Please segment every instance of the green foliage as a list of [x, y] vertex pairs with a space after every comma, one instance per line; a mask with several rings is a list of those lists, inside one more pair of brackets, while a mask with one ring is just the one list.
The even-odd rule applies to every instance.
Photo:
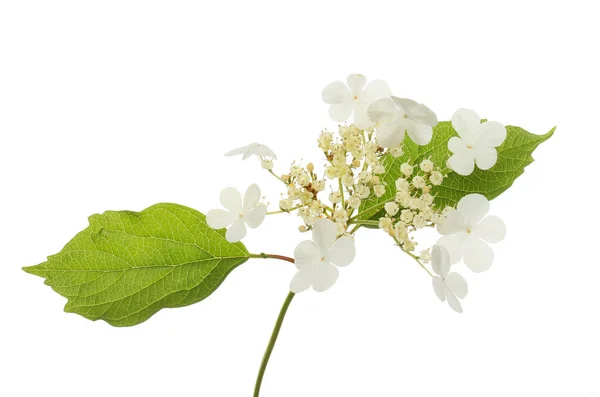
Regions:
[[243, 244], [226, 242], [223, 230], [213, 230], [207, 225], [203, 213], [181, 205], [164, 203], [152, 206], [140, 212], [122, 211], [111, 211], [90, 216], [88, 227], [73, 238], [58, 254], [48, 257], [47, 261], [38, 265], [24, 268], [26, 272], [46, 278], [45, 283], [68, 300], [64, 311], [77, 313], [91, 320], [102, 319], [114, 326], [129, 326], [141, 323], [163, 308], [181, 307], [201, 301], [213, 292], [233, 269], [248, 260], [249, 254]]
[[441, 208], [448, 206], [455, 206], [459, 200], [467, 194], [479, 193], [492, 200], [510, 187], [517, 177], [523, 173], [526, 166], [533, 162], [532, 153], [538, 145], [550, 138], [554, 132], [555, 128], [543, 135], [532, 134], [519, 127], [507, 126], [507, 137], [504, 143], [497, 148], [498, 154], [498, 161], [490, 170], [484, 171], [477, 168], [471, 175], [461, 176], [447, 168], [446, 162], [450, 155], [446, 144], [450, 138], [458, 135], [452, 127], [451, 122], [447, 121], [438, 123], [434, 130], [432, 141], [428, 145], [419, 146], [407, 138], [404, 143], [404, 154], [397, 158], [387, 155], [383, 161], [386, 171], [382, 179], [387, 185], [386, 192], [381, 198], [374, 198], [364, 201], [360, 209], [361, 215], [359, 219], [364, 220], [376, 220], [384, 214], [382, 210], [383, 204], [392, 199], [395, 193], [395, 181], [401, 176], [400, 167], [402, 163], [408, 162], [417, 166], [424, 159], [429, 158], [439, 167], [444, 174], [449, 173], [441, 185], [433, 188], [432, 193], [435, 197], [435, 206]]

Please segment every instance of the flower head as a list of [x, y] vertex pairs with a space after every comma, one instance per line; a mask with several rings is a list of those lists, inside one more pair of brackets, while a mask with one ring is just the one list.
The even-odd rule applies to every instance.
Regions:
[[230, 187], [223, 189], [220, 195], [220, 202], [226, 210], [217, 209], [209, 211], [206, 216], [206, 222], [211, 228], [218, 229], [224, 228], [231, 225], [226, 233], [226, 239], [230, 242], [237, 242], [246, 236], [246, 224], [251, 228], [256, 228], [262, 223], [266, 214], [266, 205], [259, 203], [261, 192], [257, 184], [251, 184], [246, 191], [242, 203], [242, 198], [240, 193], [237, 189]]
[[478, 114], [471, 110], [465, 109], [460, 109], [452, 116], [452, 126], [456, 130], [460, 137], [452, 137], [448, 142], [448, 148], [453, 154], [448, 161], [448, 165], [459, 174], [464, 176], [469, 175], [473, 172], [475, 163], [481, 170], [488, 170], [497, 162], [497, 152], [496, 147], [501, 145], [504, 141], [506, 137], [506, 128], [501, 124], [497, 122], [487, 122], [481, 123]]
[[355, 249], [354, 240], [347, 235], [336, 239], [338, 233], [336, 224], [331, 220], [324, 218], [318, 218], [313, 226], [312, 240], [307, 240], [298, 244], [294, 252], [295, 264], [298, 270], [290, 285], [291, 292], [298, 293], [311, 287], [316, 291], [321, 292], [330, 288], [336, 281], [339, 274], [336, 266], [345, 266], [351, 263], [355, 256]]
[[257, 143], [252, 143], [246, 146], [234, 149], [226, 153], [225, 152], [225, 156], [233, 156], [242, 154], [243, 155], [242, 159], [244, 160], [253, 155], [260, 157], [269, 157], [275, 160], [276, 156], [275, 153], [271, 149], [265, 145]]
[[448, 251], [443, 247], [435, 245], [432, 250], [431, 259], [432, 267], [437, 276], [434, 276], [432, 281], [434, 291], [437, 296], [442, 302], [447, 300], [450, 307], [457, 312], [462, 313], [462, 307], [458, 299], [464, 299], [468, 293], [468, 289], [466, 281], [461, 275], [455, 272], [450, 273], [450, 264]]
[[496, 243], [502, 240], [507, 232], [504, 222], [496, 216], [485, 216], [489, 210], [489, 202], [482, 194], [469, 194], [459, 201], [456, 210], [452, 209], [448, 210], [444, 222], [437, 225], [438, 232], [443, 235], [437, 242], [438, 245], [443, 246], [448, 250], [451, 264], [457, 263], [462, 257], [467, 266], [474, 272], [483, 272], [491, 266], [494, 256], [493, 251], [487, 243]]
[[366, 129], [374, 125], [367, 115], [367, 110], [370, 104], [381, 98], [390, 96], [391, 92], [387, 84], [381, 80], [375, 80], [366, 85], [366, 76], [359, 74], [352, 74], [347, 77], [346, 85], [340, 81], [336, 81], [326, 86], [322, 91], [322, 97], [325, 103], [331, 105], [329, 111], [330, 117], [337, 122], [344, 122], [348, 120], [353, 113], [354, 117], [354, 124], [361, 129]]
[[390, 148], [396, 147], [403, 142], [406, 132], [415, 143], [419, 145], [427, 145], [431, 140], [433, 132], [433, 128], [438, 122], [436, 114], [426, 106], [409, 99], [391, 96], [391, 98], [383, 98], [373, 103], [369, 108], [367, 113], [370, 119], [375, 122], [379, 122], [377, 129], [377, 139], [380, 146]]

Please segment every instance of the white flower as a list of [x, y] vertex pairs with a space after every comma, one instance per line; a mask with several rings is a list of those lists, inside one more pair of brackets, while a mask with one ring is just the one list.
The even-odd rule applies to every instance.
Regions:
[[370, 119], [375, 122], [379, 122], [377, 129], [377, 140], [380, 146], [390, 148], [397, 147], [404, 139], [406, 131], [412, 140], [419, 145], [427, 145], [431, 140], [434, 126], [438, 123], [437, 117], [434, 112], [427, 107], [412, 100], [404, 98], [400, 98], [392, 96], [391, 98], [383, 98], [373, 103], [369, 108], [367, 113]]
[[431, 256], [432, 267], [434, 271], [438, 276], [434, 276], [432, 281], [434, 291], [437, 296], [442, 302], [446, 300], [452, 309], [457, 312], [462, 313], [462, 307], [458, 299], [464, 299], [468, 293], [468, 289], [466, 281], [461, 275], [455, 272], [450, 273], [450, 269], [449, 254], [445, 247], [434, 245]]
[[312, 241], [308, 240], [299, 243], [294, 252], [295, 264], [298, 270], [290, 285], [290, 290], [295, 293], [302, 292], [311, 286], [316, 291], [321, 292], [327, 290], [336, 282], [339, 273], [336, 266], [345, 266], [351, 263], [355, 256], [355, 249], [354, 240], [348, 236], [343, 236], [337, 239], [337, 225], [327, 218], [318, 218], [314, 225], [312, 235]]
[[230, 187], [223, 189], [220, 195], [220, 202], [226, 210], [217, 209], [209, 211], [206, 216], [206, 222], [211, 228], [220, 229], [232, 225], [226, 232], [226, 239], [230, 242], [237, 242], [246, 236], [246, 224], [251, 228], [256, 228], [262, 223], [266, 214], [266, 205], [259, 203], [261, 193], [260, 189], [256, 184], [252, 184], [248, 188], [245, 193], [242, 204], [242, 198], [240, 193], [237, 189]]
[[497, 243], [505, 237], [506, 229], [504, 222], [499, 218], [495, 216], [484, 217], [489, 210], [489, 202], [482, 194], [470, 194], [465, 196], [458, 202], [457, 209], [450, 209], [446, 214], [443, 223], [437, 225], [438, 232], [443, 235], [436, 244], [446, 247], [449, 253], [451, 264], [457, 263], [463, 257], [466, 265], [474, 272], [483, 272], [491, 266], [494, 256], [493, 251], [487, 243]]
[[225, 153], [225, 156], [233, 156], [242, 154], [243, 155], [242, 159], [244, 160], [253, 155], [261, 157], [270, 157], [276, 160], [276, 156], [270, 148], [265, 145], [257, 143], [252, 143], [246, 146], [235, 149]]
[[387, 84], [381, 80], [375, 80], [366, 85], [366, 76], [359, 74], [352, 74], [347, 77], [347, 85], [340, 81], [336, 81], [326, 86], [322, 91], [322, 97], [325, 103], [331, 105], [329, 111], [330, 117], [337, 122], [346, 122], [354, 113], [354, 124], [361, 129], [366, 129], [374, 125], [367, 115], [367, 110], [370, 104], [381, 98], [390, 96], [391, 92]]
[[448, 165], [459, 174], [465, 176], [473, 173], [475, 162], [478, 168], [485, 170], [489, 169], [497, 162], [497, 151], [495, 147], [499, 146], [504, 142], [507, 133], [505, 127], [501, 124], [497, 122], [487, 122], [481, 123], [478, 115], [474, 111], [466, 109], [460, 109], [452, 116], [452, 126], [456, 130], [460, 137], [452, 137], [448, 142], [448, 148], [453, 154], [448, 161]]

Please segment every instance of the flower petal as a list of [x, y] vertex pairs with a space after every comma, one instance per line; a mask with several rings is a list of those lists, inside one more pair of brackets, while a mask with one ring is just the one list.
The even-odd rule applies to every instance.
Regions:
[[354, 93], [358, 93], [362, 92], [362, 91], [365, 86], [366, 82], [366, 78], [364, 75], [360, 74], [352, 74], [347, 77], [347, 85], [351, 92]]
[[355, 102], [353, 117], [354, 117], [354, 124], [359, 128], [364, 130], [369, 128], [373, 126], [374, 122], [368, 117], [368, 112], [369, 104], [366, 100], [362, 100]]
[[474, 156], [473, 151], [465, 148], [463, 148], [456, 152], [448, 159], [448, 163], [449, 167], [460, 175], [466, 176], [471, 174], [474, 169]]
[[446, 213], [443, 223], [437, 225], [437, 230], [441, 235], [454, 234], [460, 232], [465, 232], [467, 228], [465, 222], [464, 217], [461, 212], [453, 209]]
[[432, 140], [433, 130], [431, 126], [413, 121], [410, 121], [408, 125], [407, 132], [410, 137], [415, 144], [422, 146], [426, 145]]
[[206, 217], [206, 221], [209, 226], [214, 229], [221, 229], [226, 227], [235, 222], [239, 217], [238, 215], [230, 211], [218, 209], [208, 211]]
[[378, 144], [382, 147], [387, 148], [394, 148], [400, 145], [404, 139], [405, 136], [406, 124], [403, 118], [402, 119], [398, 119], [393, 121], [388, 122], [384, 122], [377, 127], [376, 134]]
[[315, 265], [321, 262], [321, 258], [319, 254], [318, 249], [314, 242], [309, 240], [306, 240], [299, 243], [296, 247], [294, 251], [294, 258], [296, 267], [300, 269], [308, 265]]
[[347, 87], [342, 81], [336, 81], [331, 83], [324, 88], [321, 93], [323, 101], [328, 104], [340, 104], [346, 101], [350, 97], [350, 92]]
[[290, 284], [290, 288], [291, 292], [295, 293], [299, 293], [304, 291], [309, 288], [312, 284], [313, 279], [316, 267], [314, 266], [309, 266], [297, 271]]
[[220, 203], [228, 210], [233, 212], [239, 216], [242, 212], [242, 200], [240, 192], [236, 189], [232, 187], [227, 187], [221, 191], [220, 196]]
[[507, 134], [506, 128], [501, 124], [497, 122], [484, 122], [478, 127], [479, 131], [478, 137], [475, 143], [478, 146], [484, 146], [495, 147], [499, 146], [503, 143], [506, 138]]
[[484, 196], [477, 193], [472, 193], [461, 198], [457, 205], [457, 209], [463, 216], [467, 226], [470, 229], [474, 229], [489, 211], [489, 200]]
[[367, 101], [371, 103], [381, 98], [390, 97], [391, 95], [391, 91], [388, 85], [385, 81], [381, 80], [373, 80], [365, 87], [364, 94], [366, 97]]
[[315, 243], [321, 257], [325, 256], [333, 243], [336, 239], [337, 235], [337, 228], [334, 222], [329, 219], [325, 218], [318, 218], [313, 227], [312, 236], [314, 243]]
[[459, 262], [462, 259], [465, 247], [466, 233], [459, 234], [453, 234], [440, 237], [435, 244], [442, 246], [446, 248], [449, 254], [450, 264], [454, 264]]
[[477, 135], [478, 129], [479, 124], [480, 126], [480, 119], [478, 114], [471, 110], [467, 109], [458, 109], [452, 117], [452, 125], [453, 127], [463, 139], [467, 141], [467, 144], [473, 144]]
[[352, 262], [356, 255], [355, 245], [354, 241], [351, 237], [347, 236], [343, 236], [332, 243], [325, 257], [325, 262], [333, 264], [337, 266], [346, 266]]
[[442, 278], [437, 276], [434, 276], [432, 280], [433, 288], [436, 295], [443, 303], [446, 299], [446, 287], [444, 283]]
[[415, 101], [407, 98], [401, 98], [394, 96], [390, 97], [396, 105], [403, 114], [410, 115], [412, 109], [417, 108], [419, 104]]
[[474, 272], [479, 273], [488, 270], [492, 264], [494, 257], [493, 251], [489, 245], [482, 240], [474, 238], [470, 240], [469, 244], [465, 246], [464, 255], [464, 262], [466, 266]]
[[440, 276], [444, 277], [448, 275], [450, 268], [449, 253], [446, 247], [438, 245], [434, 245], [432, 249], [431, 259], [432, 267], [433, 271]]
[[256, 228], [263, 222], [266, 215], [267, 209], [266, 205], [260, 204], [253, 208], [245, 214], [244, 220], [250, 228]]
[[457, 153], [466, 148], [466, 146], [461, 138], [454, 136], [456, 137], [451, 137], [448, 142], [448, 148], [451, 153]]
[[234, 149], [225, 153], [225, 156], [233, 156], [241, 154], [245, 154], [247, 152], [251, 149], [251, 145], [247, 145], [249, 146], [246, 146]]
[[447, 288], [446, 290], [447, 296], [447, 300], [449, 305], [455, 312], [462, 313], [463, 311], [462, 307], [459, 301], [453, 292]]
[[242, 240], [246, 235], [246, 229], [244, 221], [241, 218], [233, 223], [231, 227], [228, 228], [225, 236], [227, 241], [234, 243]]
[[463, 299], [465, 298], [468, 292], [468, 288], [467, 283], [463, 276], [458, 273], [454, 272], [449, 274], [446, 278], [446, 284], [458, 298]]
[[316, 271], [314, 275], [312, 285], [314, 290], [318, 292], [322, 292], [328, 289], [337, 281], [339, 274], [338, 268], [331, 264], [323, 263], [316, 267]]
[[256, 207], [260, 199], [261, 194], [261, 190], [257, 184], [251, 184], [247, 189], [244, 195], [243, 204], [243, 211], [244, 213], [248, 212], [252, 208]]
[[479, 223], [473, 231], [478, 237], [489, 243], [495, 243], [499, 242], [503, 240], [506, 234], [506, 228], [505, 224], [499, 217], [495, 216], [488, 216]]
[[493, 147], [487, 147], [483, 146], [481, 147], [476, 147], [475, 152], [475, 160], [477, 167], [483, 170], [487, 170], [491, 168], [496, 163], [497, 159], [497, 150]]
[[338, 104], [334, 104], [330, 106], [329, 110], [329, 114], [332, 120], [339, 122], [343, 122], [347, 121], [350, 117], [354, 109], [354, 103], [351, 101], [347, 101]]
[[391, 98], [382, 98], [370, 104], [368, 111], [368, 116], [371, 120], [376, 122], [381, 121], [390, 121], [394, 119], [398, 113], [398, 109]]

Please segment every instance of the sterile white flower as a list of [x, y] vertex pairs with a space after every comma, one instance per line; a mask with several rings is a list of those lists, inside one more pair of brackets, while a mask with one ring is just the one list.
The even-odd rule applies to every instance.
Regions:
[[379, 99], [370, 106], [367, 112], [369, 118], [373, 121], [379, 123], [376, 128], [377, 139], [380, 146], [390, 148], [397, 147], [404, 139], [406, 131], [412, 140], [419, 145], [427, 145], [431, 140], [434, 126], [438, 123], [436, 114], [426, 106], [409, 99], [392, 96], [391, 97]]
[[206, 216], [206, 222], [211, 228], [218, 229], [224, 228], [230, 225], [226, 233], [226, 239], [230, 242], [237, 242], [246, 236], [246, 224], [251, 228], [256, 228], [264, 221], [267, 206], [259, 202], [261, 194], [260, 188], [255, 184], [251, 184], [246, 191], [242, 203], [242, 198], [240, 193], [237, 189], [230, 187], [223, 189], [220, 195], [220, 202], [226, 210], [217, 209], [209, 211]]
[[497, 162], [497, 152], [496, 147], [501, 145], [504, 141], [507, 133], [505, 127], [501, 124], [497, 122], [481, 122], [478, 114], [471, 110], [465, 109], [460, 109], [452, 116], [452, 126], [456, 130], [460, 137], [452, 137], [448, 142], [448, 148], [453, 154], [448, 160], [448, 166], [461, 175], [469, 175], [473, 172], [475, 164], [482, 170], [488, 170]]
[[244, 160], [253, 155], [261, 157], [270, 157], [276, 160], [276, 156], [270, 148], [265, 145], [257, 143], [251, 143], [251, 144], [243, 147], [237, 148], [225, 153], [225, 156], [233, 156], [242, 154], [243, 155], [242, 159]]
[[449, 254], [445, 247], [434, 245], [431, 256], [432, 267], [437, 276], [434, 276], [432, 282], [434, 291], [438, 298], [443, 302], [447, 300], [450, 307], [457, 312], [462, 313], [462, 307], [458, 299], [464, 299], [468, 293], [468, 289], [466, 281], [461, 275], [455, 272], [450, 273], [450, 267]]
[[489, 210], [489, 201], [482, 194], [470, 194], [465, 196], [458, 202], [457, 209], [450, 209], [446, 212], [444, 222], [437, 225], [438, 232], [443, 235], [436, 243], [448, 249], [451, 264], [457, 263], [462, 257], [466, 266], [475, 272], [483, 272], [491, 266], [494, 256], [492, 249], [487, 243], [497, 243], [505, 237], [506, 229], [504, 222], [496, 216], [485, 217]]
[[294, 254], [295, 264], [298, 270], [290, 285], [290, 290], [295, 293], [302, 292], [311, 286], [316, 291], [321, 292], [330, 288], [336, 281], [339, 274], [336, 266], [345, 266], [351, 263], [355, 256], [355, 247], [354, 240], [348, 236], [343, 236], [336, 240], [338, 232], [336, 224], [327, 218], [318, 218], [314, 225], [312, 233], [312, 241], [308, 240], [299, 243], [295, 249]]
[[330, 105], [329, 113], [331, 118], [338, 122], [346, 122], [354, 113], [354, 124], [362, 129], [367, 129], [373, 125], [367, 114], [367, 110], [370, 104], [381, 98], [390, 96], [391, 92], [387, 83], [381, 80], [374, 80], [366, 86], [366, 76], [359, 74], [352, 74], [347, 77], [347, 84], [340, 81], [336, 81], [326, 86], [322, 91], [322, 98], [324, 102]]

